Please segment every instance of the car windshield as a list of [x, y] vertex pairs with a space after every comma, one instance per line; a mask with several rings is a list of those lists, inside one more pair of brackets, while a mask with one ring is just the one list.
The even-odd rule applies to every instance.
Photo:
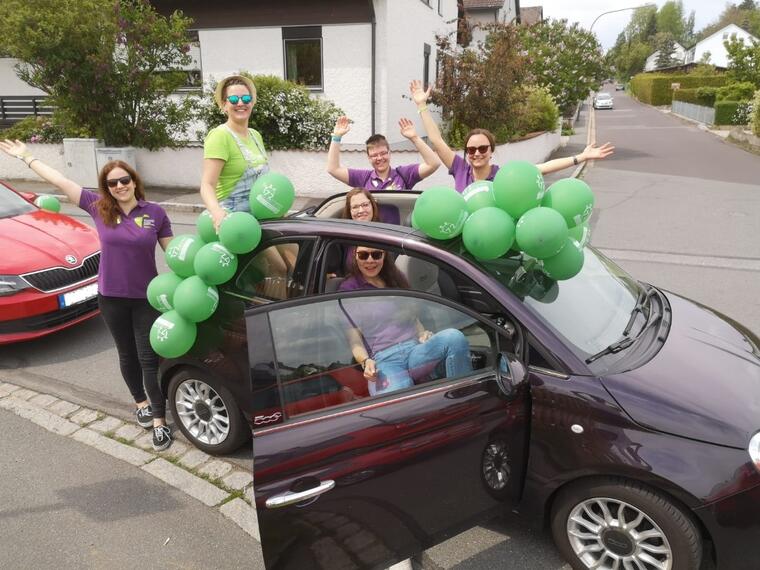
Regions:
[[600, 100], [607, 99], [611, 99], [611, 95], [607, 93], [600, 93], [597, 95], [597, 99]]
[[[549, 278], [538, 269], [531, 269], [529, 264], [517, 256], [477, 262], [537, 313], [569, 346], [583, 361], [619, 340], [628, 323], [642, 286], [610, 260], [594, 249], [586, 247], [584, 264], [580, 273], [568, 280], [556, 281]], [[601, 374], [608, 371], [615, 356], [593, 361], [590, 366], [594, 373]], [[626, 352], [621, 352], [618, 357], [623, 357]]]
[[1, 184], [0, 185], [0, 218], [5, 218], [27, 213], [34, 210], [34, 206], [19, 195]]

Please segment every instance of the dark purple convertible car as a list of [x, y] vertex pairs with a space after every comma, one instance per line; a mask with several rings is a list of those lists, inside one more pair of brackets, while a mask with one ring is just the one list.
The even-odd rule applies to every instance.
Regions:
[[[394, 224], [369, 224], [338, 219], [343, 197], [335, 196], [305, 216], [263, 223], [264, 237], [258, 250], [240, 259], [238, 275], [225, 287], [217, 316], [201, 328], [197, 345], [187, 357], [162, 363], [162, 377], [178, 426], [197, 446], [212, 453], [228, 453], [253, 435], [256, 506], [267, 568], [381, 568], [439, 542], [497, 512], [513, 511], [550, 528], [559, 550], [574, 568], [696, 570], [704, 557], [714, 557], [719, 569], [760, 568], [760, 353], [758, 337], [734, 321], [692, 301], [633, 279], [594, 248], [586, 247], [583, 271], [570, 280], [554, 282], [516, 255], [482, 263], [464, 253], [460, 241], [434, 242], [406, 225], [417, 192], [377, 193]], [[410, 388], [372, 396], [347, 339], [350, 315], [381, 300], [393, 308], [386, 318], [413, 313], [430, 332], [456, 328], [468, 341], [472, 372], [452, 378], [433, 368], [416, 376]], [[410, 288], [340, 292], [348, 253], [357, 245], [388, 251], [410, 282]]]

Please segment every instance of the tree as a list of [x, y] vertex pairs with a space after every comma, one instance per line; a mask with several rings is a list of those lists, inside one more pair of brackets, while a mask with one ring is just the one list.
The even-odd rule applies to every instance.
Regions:
[[16, 72], [24, 81], [50, 94], [60, 120], [85, 129], [109, 145], [135, 145], [153, 149], [162, 146], [176, 146], [178, 137], [183, 135], [191, 117], [191, 100], [174, 101], [168, 96], [186, 84], [186, 72], [181, 69], [190, 62], [186, 28], [191, 21], [178, 12], [167, 18], [156, 13], [147, 0], [37, 0], [32, 3], [25, 0], [4, 0], [0, 5], [0, 49], [20, 60]]
[[660, 33], [669, 34], [673, 40], [679, 41], [683, 41], [686, 24], [683, 14], [683, 6], [681, 0], [669, 0], [663, 4], [656, 16], [657, 32]]
[[676, 48], [674, 40], [671, 34], [667, 33], [658, 33], [656, 44], [658, 55], [656, 59], [656, 68], [659, 69], [670, 67], [679, 63], [680, 63], [674, 56]]
[[609, 75], [609, 68], [605, 63], [600, 44], [592, 33], [582, 28], [576, 23], [569, 25], [567, 20], [547, 20], [535, 26], [521, 28], [522, 44], [528, 56], [528, 66], [534, 84], [547, 88], [563, 113], [571, 111], [577, 103], [585, 99], [590, 91], [595, 90], [603, 79]]
[[760, 42], [753, 40], [745, 42], [733, 35], [727, 40], [723, 42], [728, 54], [729, 61], [728, 74], [731, 80], [738, 82], [750, 82], [760, 89]]
[[636, 41], [647, 44], [657, 31], [657, 7], [654, 5], [645, 5], [635, 10], [631, 16], [631, 20], [626, 28], [626, 33], [630, 44]]
[[757, 9], [757, 5], [755, 1], [753, 0], [744, 0], [737, 6], [741, 10], [753, 10]]

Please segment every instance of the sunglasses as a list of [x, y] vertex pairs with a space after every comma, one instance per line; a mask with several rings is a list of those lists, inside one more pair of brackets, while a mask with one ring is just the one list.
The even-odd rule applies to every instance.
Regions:
[[122, 186], [126, 186], [132, 181], [132, 177], [129, 175], [127, 175], [122, 177], [114, 179], [107, 179], [106, 182], [108, 188], [116, 188], [120, 182]]
[[370, 257], [374, 260], [379, 260], [383, 258], [385, 253], [384, 251], [375, 250], [373, 251], [357, 251], [356, 254], [357, 258], [362, 261], [366, 261]]
[[252, 100], [252, 96], [250, 95], [236, 96], [238, 95], [229, 95], [226, 100], [233, 105], [239, 104], [237, 102], [242, 102], [244, 104], [250, 104]]
[[491, 148], [490, 145], [481, 145], [479, 146], [467, 146], [466, 149], [467, 154], [471, 156], [475, 155], [476, 152], [478, 152], [482, 155], [486, 154], [487, 151]]

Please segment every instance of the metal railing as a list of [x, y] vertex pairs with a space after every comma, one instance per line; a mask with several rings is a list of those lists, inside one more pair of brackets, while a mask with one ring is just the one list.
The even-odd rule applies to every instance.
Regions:
[[50, 116], [53, 112], [53, 107], [49, 105], [47, 96], [0, 96], [0, 125], [9, 126], [29, 116]]

